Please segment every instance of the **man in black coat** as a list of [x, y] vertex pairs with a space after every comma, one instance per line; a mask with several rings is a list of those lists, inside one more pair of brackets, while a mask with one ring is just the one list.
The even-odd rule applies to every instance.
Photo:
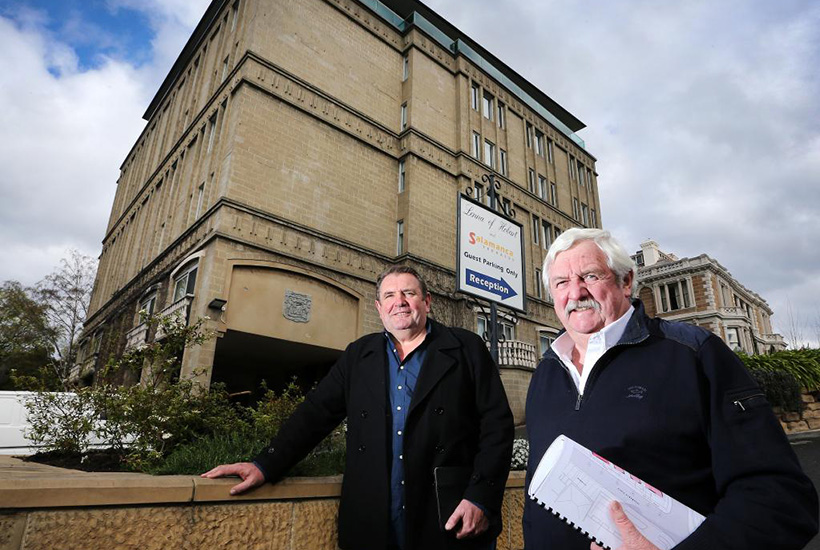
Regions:
[[[479, 336], [460, 328], [449, 328], [427, 318], [432, 300], [424, 282], [412, 268], [394, 265], [378, 278], [376, 307], [386, 331], [368, 335], [350, 344], [328, 374], [308, 396], [266, 449], [251, 463], [225, 464], [205, 473], [203, 477], [240, 476], [243, 481], [230, 490], [235, 495], [266, 482], [276, 482], [347, 416], [348, 421], [346, 463], [339, 514], [339, 547], [350, 550], [491, 548], [501, 529], [501, 505], [510, 463], [514, 422], [497, 368]], [[463, 498], [446, 521], [445, 531], [440, 530], [433, 471], [440, 466], [465, 473]]]

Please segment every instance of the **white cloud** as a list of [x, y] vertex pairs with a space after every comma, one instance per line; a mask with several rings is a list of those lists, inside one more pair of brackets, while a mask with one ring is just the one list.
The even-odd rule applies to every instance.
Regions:
[[794, 310], [802, 313], [820, 293], [820, 256], [815, 251], [816, 235], [820, 235], [820, 72], [820, 6], [797, 0], [773, 4], [738, 0], [659, 3], [646, 1], [576, 2], [522, 2], [512, 1], [465, 3], [452, 0], [430, 0], [429, 5], [588, 124], [581, 135], [597, 159], [603, 222], [632, 250], [649, 236], [680, 257], [707, 253], [728, 268], [745, 285], [765, 297], [774, 308], [776, 325], [784, 315], [785, 296], [790, 295]]
[[[112, 3], [111, 8], [124, 7], [145, 11], [156, 34], [154, 57], [137, 67], [123, 58], [99, 57], [91, 70], [80, 67], [76, 50], [47, 29], [48, 14], [21, 6], [15, 11], [14, 20], [0, 16], [0, 102], [5, 106], [0, 112], [0, 218], [0, 246], [12, 260], [0, 266], [0, 280], [15, 279], [31, 285], [51, 271], [70, 247], [92, 256], [99, 254], [119, 174], [119, 166], [144, 127], [142, 114], [208, 3], [187, 1]], [[111, 46], [106, 33], [76, 13], [60, 27], [62, 39], [77, 38], [85, 32], [84, 43], [95, 39], [100, 47]]]

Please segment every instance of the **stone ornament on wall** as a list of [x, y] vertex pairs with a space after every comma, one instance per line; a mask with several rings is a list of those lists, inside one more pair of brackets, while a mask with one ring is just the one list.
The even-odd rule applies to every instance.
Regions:
[[313, 298], [309, 295], [286, 290], [283, 305], [283, 316], [287, 319], [294, 322], [305, 323], [310, 321], [311, 306]]

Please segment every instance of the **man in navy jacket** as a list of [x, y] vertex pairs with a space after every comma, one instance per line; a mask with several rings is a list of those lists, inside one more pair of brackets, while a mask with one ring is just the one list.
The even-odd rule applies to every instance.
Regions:
[[[635, 288], [635, 265], [619, 243], [606, 231], [595, 229], [569, 229], [552, 243], [543, 267], [544, 281], [554, 301], [556, 313], [565, 329], [547, 352], [532, 377], [525, 409], [530, 446], [527, 486], [543, 453], [558, 435], [564, 434], [707, 517], [676, 549], [800, 549], [817, 533], [818, 504], [816, 491], [802, 470], [764, 396], [735, 354], [716, 335], [695, 326], [647, 317], [640, 301], [631, 299]], [[584, 550], [598, 546], [531, 500], [526, 501], [523, 519], [525, 546], [528, 550]], [[622, 550], [656, 550], [655, 546], [645, 539], [619, 503], [610, 503], [610, 515], [623, 540]]]

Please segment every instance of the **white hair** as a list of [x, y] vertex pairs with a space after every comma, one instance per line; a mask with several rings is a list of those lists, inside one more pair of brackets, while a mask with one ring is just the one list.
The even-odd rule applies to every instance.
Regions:
[[595, 243], [607, 258], [607, 264], [620, 282], [625, 283], [630, 273], [632, 274], [632, 280], [630, 293], [634, 298], [637, 287], [637, 266], [623, 247], [608, 231], [594, 228], [579, 228], [575, 227], [567, 230], [559, 235], [552, 244], [549, 249], [543, 265], [542, 275], [544, 285], [549, 292], [549, 269], [558, 254], [571, 248], [580, 241], [591, 241]]

